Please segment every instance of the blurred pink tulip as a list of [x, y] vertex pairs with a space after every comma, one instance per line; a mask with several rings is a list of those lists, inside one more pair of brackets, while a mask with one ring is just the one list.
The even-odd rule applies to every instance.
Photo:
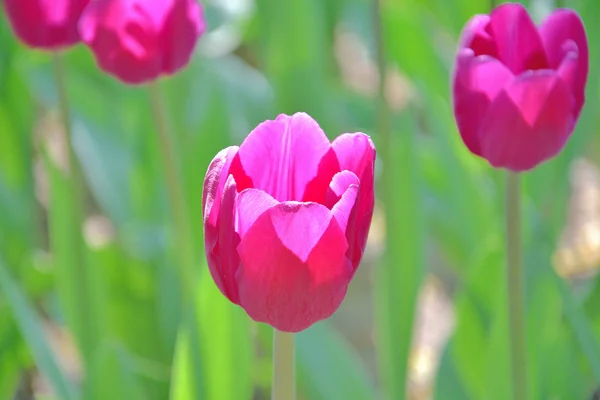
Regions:
[[585, 88], [588, 72], [588, 45], [585, 31], [582, 21], [576, 12], [568, 9], [556, 9], [537, 29], [523, 5], [508, 3], [498, 6], [488, 15], [477, 15], [469, 21], [463, 31], [456, 62], [453, 80], [454, 111], [460, 133], [463, 140], [471, 152], [488, 160], [492, 166], [518, 171], [528, 170], [559, 153], [572, 133], [583, 106], [585, 98]]
[[206, 30], [202, 6], [196, 0], [164, 0], [158, 1], [136, 0], [94, 0], [85, 11], [81, 19], [79, 27], [82, 39], [92, 50], [101, 69], [128, 84], [139, 84], [154, 80], [164, 74], [173, 74], [187, 65], [198, 39]]
[[252, 319], [269, 324], [281, 331], [298, 332], [333, 314], [342, 302], [349, 284], [361, 260], [365, 248], [374, 206], [374, 172], [375, 148], [369, 137], [363, 133], [343, 134], [331, 143], [317, 123], [308, 114], [298, 113], [291, 116], [279, 115], [276, 120], [268, 120], [257, 126], [239, 147], [230, 147], [219, 152], [209, 166], [204, 183], [203, 204], [206, 252], [210, 271], [217, 286], [230, 301], [243, 307]]
[[80, 39], [77, 27], [80, 16], [90, 0], [4, 0], [4, 5], [8, 19], [15, 33], [27, 46], [49, 50], [55, 50], [77, 44]]

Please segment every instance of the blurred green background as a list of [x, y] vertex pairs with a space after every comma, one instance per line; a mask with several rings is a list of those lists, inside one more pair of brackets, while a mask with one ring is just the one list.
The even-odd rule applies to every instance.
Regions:
[[[221, 148], [240, 143], [255, 125], [280, 113], [306, 111], [318, 121], [330, 137], [357, 130], [370, 134], [380, 150], [376, 174], [380, 196], [365, 258], [342, 306], [332, 318], [296, 335], [298, 392], [303, 400], [428, 399], [510, 399], [504, 267], [503, 175], [467, 152], [456, 130], [450, 102], [450, 77], [457, 38], [464, 23], [475, 13], [487, 13], [490, 0], [382, 0], [382, 43], [386, 62], [382, 69], [376, 65], [377, 35], [372, 3], [365, 0], [205, 0], [208, 28], [190, 65], [178, 75], [161, 81], [176, 136], [177, 164], [182, 172], [193, 243], [196, 300], [193, 307], [182, 307], [183, 287], [155, 126], [145, 87], [126, 87], [98, 70], [88, 50], [79, 45], [66, 53], [66, 69], [75, 148], [86, 182], [85, 220], [82, 229], [74, 224], [65, 165], [65, 133], [57, 109], [58, 97], [49, 54], [29, 50], [16, 41], [1, 10], [0, 29], [0, 399], [195, 399], [224, 400], [269, 399], [271, 372], [271, 327], [252, 322], [239, 307], [232, 305], [219, 293], [207, 272], [202, 241], [202, 183], [208, 163]], [[590, 399], [600, 384], [600, 285], [595, 273], [600, 257], [600, 159], [598, 134], [600, 6], [599, 0], [524, 1], [538, 23], [557, 5], [578, 9], [587, 25], [591, 62], [586, 105], [575, 133], [561, 155], [524, 176], [523, 205], [530, 399]], [[77, 263], [71, 243], [83, 231], [85, 265]], [[382, 86], [391, 115], [388, 125], [377, 87]]]

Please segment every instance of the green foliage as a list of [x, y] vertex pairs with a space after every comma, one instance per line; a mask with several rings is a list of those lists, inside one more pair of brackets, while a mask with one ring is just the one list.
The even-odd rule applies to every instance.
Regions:
[[[376, 93], [375, 39], [371, 0], [252, 0], [235, 2], [206, 1], [209, 29], [187, 69], [161, 82], [169, 112], [169, 125], [175, 130], [176, 167], [181, 170], [193, 249], [194, 282], [185, 282], [173, 232], [160, 149], [146, 87], [127, 87], [98, 70], [89, 52], [80, 45], [65, 54], [75, 153], [80, 163], [86, 187], [85, 222], [79, 227], [70, 180], [61, 160], [61, 129], [56, 123], [58, 98], [49, 54], [29, 50], [15, 40], [0, 7], [0, 399], [11, 398], [28, 378], [39, 375], [52, 389], [49, 399], [251, 400], [268, 398], [271, 373], [271, 330], [250, 320], [242, 310], [225, 299], [210, 278], [204, 257], [202, 200], [203, 178], [210, 160], [222, 147], [238, 144], [255, 125], [280, 113], [309, 112], [331, 137], [350, 130], [369, 133], [379, 148], [377, 168], [378, 203], [384, 203], [387, 254], [360, 268], [373, 268], [374, 311], [353, 310], [356, 329], [366, 325], [368, 338], [359, 340], [339, 323], [338, 315], [296, 336], [298, 393], [305, 400], [404, 399], [418, 296], [425, 274], [440, 277], [451, 294], [455, 320], [451, 336], [442, 349], [434, 385], [436, 399], [502, 400], [510, 398], [503, 220], [504, 176], [467, 152], [457, 132], [450, 102], [450, 80], [454, 51], [463, 24], [475, 13], [488, 12], [489, 0], [382, 0], [383, 43], [388, 64], [404, 81], [396, 91], [406, 104], [392, 107], [389, 139], [382, 134]], [[562, 154], [524, 177], [523, 195], [528, 344], [529, 399], [585, 399], [600, 386], [600, 280], [589, 277], [582, 290], [556, 276], [551, 257], [567, 219], [570, 167], [578, 156], [600, 161], [598, 136], [599, 76], [592, 73], [588, 81], [587, 102], [576, 130]], [[600, 1], [568, 0], [560, 4], [578, 9], [587, 25], [592, 72], [600, 67]], [[81, 356], [73, 377], [68, 357], [57, 350], [46, 325], [65, 330]], [[553, 1], [524, 1], [540, 17]], [[340, 52], [341, 33], [353, 35], [353, 52]], [[184, 294], [189, 283], [194, 301], [186, 304]], [[349, 85], [347, 69], [361, 69]]]

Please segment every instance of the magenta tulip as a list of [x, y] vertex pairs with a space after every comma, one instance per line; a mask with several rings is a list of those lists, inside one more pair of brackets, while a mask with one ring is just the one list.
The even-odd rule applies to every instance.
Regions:
[[249, 316], [256, 321], [267, 323], [281, 331], [298, 332], [333, 314], [342, 302], [348, 285], [360, 263], [365, 248], [374, 206], [374, 172], [375, 148], [369, 137], [363, 133], [343, 134], [331, 143], [317, 123], [308, 114], [298, 113], [291, 116], [279, 115], [276, 120], [268, 120], [257, 126], [239, 147], [230, 147], [219, 152], [209, 166], [204, 183], [203, 203], [206, 253], [210, 271], [217, 286], [230, 301], [243, 307]]
[[4, 0], [4, 5], [8, 19], [17, 37], [29, 47], [49, 50], [55, 50], [67, 47], [78, 43], [80, 39], [77, 27], [80, 16], [90, 0]]
[[91, 48], [101, 69], [128, 84], [140, 84], [154, 80], [160, 76], [173, 74], [187, 65], [198, 39], [205, 30], [205, 24], [202, 7], [196, 0], [164, 0], [158, 1], [136, 0], [94, 0], [85, 11], [80, 22], [79, 28], [83, 42]]
[[584, 26], [577, 13], [568, 9], [557, 9], [537, 28], [522, 5], [509, 3], [498, 6], [488, 15], [477, 15], [469, 21], [463, 31], [458, 52], [453, 80], [454, 112], [462, 139], [471, 152], [487, 160], [492, 166], [517, 171], [528, 170], [558, 154], [566, 143], [576, 124], [585, 100], [585, 88], [588, 72], [588, 46]]

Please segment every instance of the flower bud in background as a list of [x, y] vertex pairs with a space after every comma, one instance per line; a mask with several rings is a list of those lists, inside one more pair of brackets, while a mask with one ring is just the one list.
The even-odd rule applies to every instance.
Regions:
[[164, 0], [158, 1], [136, 0], [96, 0], [91, 3], [82, 16], [79, 27], [83, 42], [91, 48], [101, 69], [128, 84], [140, 84], [154, 80], [160, 76], [174, 74], [188, 63], [198, 39], [205, 30], [205, 24], [202, 6], [195, 0]]
[[374, 202], [374, 172], [375, 148], [369, 137], [363, 133], [343, 134], [331, 143], [316, 122], [308, 114], [298, 113], [292, 116], [280, 115], [277, 119], [263, 122], [254, 129], [239, 147], [230, 147], [218, 153], [208, 168], [204, 183], [203, 204], [206, 252], [210, 271], [218, 287], [228, 299], [244, 308], [252, 319], [269, 324], [281, 331], [298, 332], [333, 314], [342, 302], [348, 286], [362, 258], [372, 217]]
[[3, 2], [7, 17], [17, 37], [28, 46], [35, 48], [50, 50], [56, 50], [73, 45], [79, 42], [78, 21], [84, 9], [91, 0], [4, 0]]
[[585, 88], [588, 72], [588, 46], [585, 30], [581, 19], [575, 11], [567, 9], [557, 9], [537, 28], [522, 5], [508, 3], [498, 6], [488, 15], [477, 15], [469, 21], [463, 31], [459, 47], [453, 79], [454, 110], [459, 130], [463, 140], [471, 152], [488, 160], [492, 166], [518, 171], [525, 171], [558, 154], [566, 143], [576, 124], [585, 100]]

